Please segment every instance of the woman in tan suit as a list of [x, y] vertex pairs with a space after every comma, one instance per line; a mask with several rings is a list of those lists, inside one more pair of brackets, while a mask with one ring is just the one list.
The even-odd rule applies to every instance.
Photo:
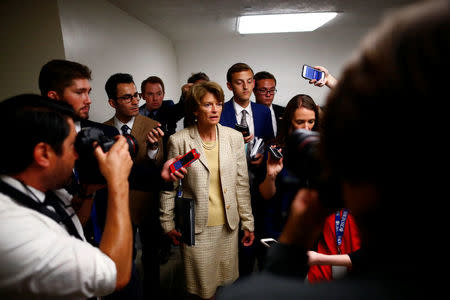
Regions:
[[[238, 277], [238, 236], [239, 222], [245, 235], [242, 241], [245, 246], [250, 246], [253, 242], [254, 237], [253, 233], [254, 227], [251, 206], [247, 165], [242, 134], [231, 128], [221, 126], [219, 122], [224, 98], [223, 89], [215, 82], [205, 82], [194, 85], [191, 89], [186, 100], [186, 121], [189, 127], [171, 136], [168, 143], [168, 159], [195, 149], [200, 153], [200, 158], [189, 167], [188, 173], [182, 181], [183, 197], [194, 199], [195, 203], [195, 246], [191, 247], [182, 244], [181, 249], [184, 262], [187, 289], [188, 293], [197, 295], [205, 299], [214, 298], [217, 287], [235, 281]], [[177, 245], [180, 233], [175, 230], [174, 217], [174, 201], [177, 187], [176, 183], [173, 191], [166, 191], [161, 194], [161, 223], [164, 230]]]

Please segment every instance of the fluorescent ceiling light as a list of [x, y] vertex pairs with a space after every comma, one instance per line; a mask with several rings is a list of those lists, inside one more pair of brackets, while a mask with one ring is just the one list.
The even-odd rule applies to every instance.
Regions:
[[335, 12], [327, 12], [323, 13], [309, 13], [287, 14], [240, 16], [238, 19], [238, 32], [241, 34], [266, 33], [285, 32], [298, 32], [313, 31], [326, 23], [336, 17], [337, 13]]

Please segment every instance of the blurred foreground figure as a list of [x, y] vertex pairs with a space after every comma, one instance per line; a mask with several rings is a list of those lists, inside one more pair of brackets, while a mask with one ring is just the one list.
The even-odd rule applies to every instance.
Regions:
[[[361, 47], [344, 71], [337, 85], [328, 98], [321, 139], [321, 153], [326, 173], [339, 182], [344, 206], [352, 210], [361, 231], [361, 246], [364, 261], [346, 279], [322, 284], [306, 285], [302, 280], [307, 270], [305, 250], [311, 247], [329, 210], [322, 206], [319, 192], [302, 188], [293, 201], [289, 218], [277, 245], [270, 249], [266, 272], [224, 290], [220, 299], [280, 299], [331, 298], [359, 299], [364, 298], [389, 299], [434, 298], [430, 293], [439, 293], [438, 269], [445, 269], [443, 260], [439, 260], [431, 249], [436, 248], [446, 232], [439, 222], [443, 222], [447, 195], [443, 178], [437, 170], [447, 162], [443, 136], [447, 133], [442, 102], [449, 97], [438, 83], [450, 81], [448, 69], [450, 48], [450, 12], [449, 1], [429, 1], [404, 9], [387, 19], [363, 41]], [[389, 125], [381, 129], [380, 121]]]

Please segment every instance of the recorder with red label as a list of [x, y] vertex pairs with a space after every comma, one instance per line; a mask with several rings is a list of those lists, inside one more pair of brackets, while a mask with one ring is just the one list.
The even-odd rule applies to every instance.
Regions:
[[200, 156], [199, 152], [195, 149], [193, 149], [187, 153], [178, 160], [176, 161], [172, 164], [169, 167], [172, 173], [182, 168], [183, 167], [187, 167], [189, 166], [200, 157]]

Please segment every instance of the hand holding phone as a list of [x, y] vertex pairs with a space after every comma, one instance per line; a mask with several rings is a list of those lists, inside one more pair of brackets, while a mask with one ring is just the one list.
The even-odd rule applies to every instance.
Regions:
[[[254, 161], [260, 159], [258, 158], [264, 154], [264, 142], [262, 138], [254, 137], [253, 143], [251, 144], [250, 159]], [[259, 154], [261, 155], [258, 155]]]
[[318, 69], [316, 69], [308, 65], [303, 65], [302, 72], [302, 77], [308, 80], [312, 80], [321, 81], [319, 80], [325, 79], [325, 72], [322, 71]]
[[260, 240], [262, 244], [268, 248], [269, 248], [276, 244], [277, 242], [278, 244], [278, 241], [272, 238], [264, 238]]
[[182, 235], [180, 232], [175, 229], [174, 229], [167, 233], [168, 236], [171, 240], [174, 245], [179, 245], [181, 244], [180, 240]]
[[172, 164], [169, 167], [172, 173], [173, 173], [182, 168], [183, 167], [185, 168], [189, 166], [196, 160], [200, 157], [200, 156], [199, 152], [195, 149], [193, 149], [187, 153], [179, 159]]
[[270, 151], [271, 156], [273, 159], [278, 161], [279, 160], [284, 157], [283, 156], [282, 153], [275, 147], [268, 147], [269, 153]]
[[250, 135], [249, 129], [248, 126], [244, 126], [240, 124], [236, 123], [235, 125], [235, 129], [241, 132], [242, 134], [243, 132], [243, 136], [246, 137]]
[[164, 136], [164, 133], [161, 128], [161, 124], [158, 124], [158, 125], [147, 133], [147, 143], [150, 149], [154, 150], [158, 148], [159, 146], [158, 140]]

